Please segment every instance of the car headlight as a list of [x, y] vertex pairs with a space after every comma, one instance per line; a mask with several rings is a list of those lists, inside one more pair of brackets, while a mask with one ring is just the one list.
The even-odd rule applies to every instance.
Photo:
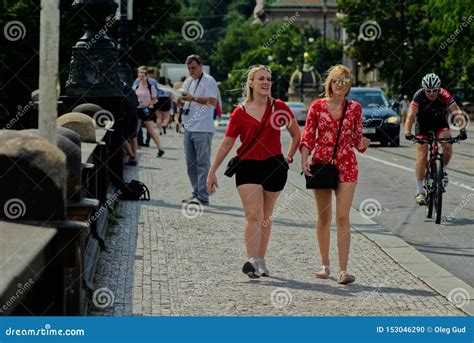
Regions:
[[400, 121], [399, 120], [398, 116], [389, 116], [391, 117], [387, 117], [385, 121], [390, 124], [396, 124]]

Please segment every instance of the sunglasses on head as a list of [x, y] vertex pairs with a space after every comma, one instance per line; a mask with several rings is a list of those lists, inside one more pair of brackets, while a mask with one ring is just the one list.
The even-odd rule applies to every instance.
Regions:
[[346, 77], [344, 78], [334, 77], [331, 81], [332, 84], [347, 86], [350, 83], [351, 79]]
[[435, 93], [439, 91], [439, 88], [434, 88], [436, 89], [425, 89], [425, 92], [430, 93]]

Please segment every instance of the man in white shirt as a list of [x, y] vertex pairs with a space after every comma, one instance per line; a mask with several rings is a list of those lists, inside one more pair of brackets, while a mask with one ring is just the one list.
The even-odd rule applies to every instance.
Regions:
[[188, 93], [178, 99], [178, 104], [181, 108], [182, 120], [185, 129], [184, 138], [184, 148], [186, 157], [187, 171], [193, 188], [192, 197], [182, 202], [196, 202], [205, 205], [209, 205], [209, 196], [206, 186], [207, 175], [210, 167], [211, 147], [213, 135], [215, 130], [213, 116], [218, 96], [218, 91], [217, 84], [213, 77], [202, 72], [203, 65], [202, 60], [198, 55], [191, 55], [186, 59], [186, 63], [190, 76], [184, 82], [183, 87]]

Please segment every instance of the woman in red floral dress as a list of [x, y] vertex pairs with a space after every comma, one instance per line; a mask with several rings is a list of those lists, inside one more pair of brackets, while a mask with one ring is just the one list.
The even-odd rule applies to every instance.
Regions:
[[[356, 186], [358, 174], [357, 161], [353, 147], [363, 153], [370, 144], [370, 140], [362, 136], [362, 111], [361, 106], [357, 101], [349, 100], [342, 127], [335, 159], [335, 163], [339, 173], [339, 185], [335, 191], [336, 199], [336, 219], [338, 242], [338, 249], [340, 273], [337, 282], [343, 284], [355, 282], [355, 277], [346, 272], [350, 247], [350, 229], [349, 214]], [[325, 98], [315, 100], [310, 106], [300, 147], [302, 158], [302, 169], [305, 174], [310, 176], [310, 165], [317, 163], [329, 163], [331, 158], [344, 105], [352, 83], [352, 74], [348, 68], [342, 65], [336, 65], [330, 69], [325, 84]], [[330, 226], [332, 218], [332, 190], [320, 189], [313, 189], [317, 207], [317, 235], [322, 261], [322, 265], [316, 274], [317, 278], [328, 278], [330, 273], [329, 253], [330, 241]]]

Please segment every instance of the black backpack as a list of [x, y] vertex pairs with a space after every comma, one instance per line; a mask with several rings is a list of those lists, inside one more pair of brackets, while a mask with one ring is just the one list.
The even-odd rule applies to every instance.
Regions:
[[119, 193], [119, 198], [123, 200], [145, 200], [150, 201], [150, 194], [149, 190], [145, 184], [137, 180], [132, 180], [128, 183], [124, 183], [120, 188]]

